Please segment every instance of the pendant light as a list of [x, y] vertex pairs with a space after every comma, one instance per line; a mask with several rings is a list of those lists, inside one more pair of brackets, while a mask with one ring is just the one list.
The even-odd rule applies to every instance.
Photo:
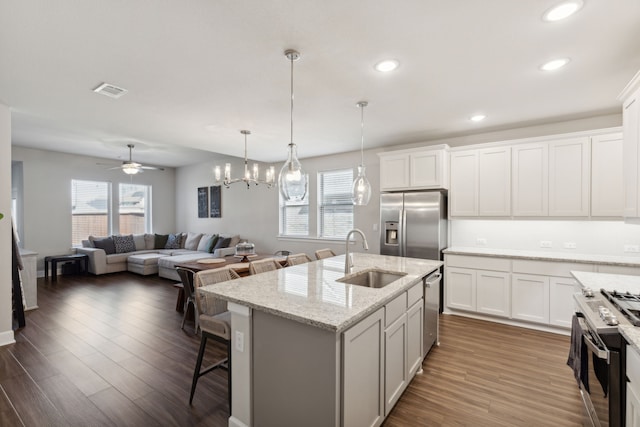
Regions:
[[361, 101], [356, 104], [361, 110], [361, 162], [358, 168], [358, 175], [355, 179], [352, 186], [352, 200], [354, 205], [368, 205], [371, 195], [371, 186], [365, 174], [364, 157], [363, 151], [364, 147], [364, 109], [369, 103], [365, 101]]
[[[267, 188], [271, 188], [275, 182], [275, 171], [273, 166], [267, 169], [265, 180], [259, 180], [259, 166], [257, 163], [253, 163], [252, 174], [249, 170], [247, 152], [247, 136], [252, 133], [248, 130], [241, 130], [240, 133], [244, 135], [244, 174], [242, 178], [231, 179], [231, 164], [227, 163], [225, 164], [223, 185], [228, 189], [232, 183], [241, 182], [246, 183], [247, 189], [250, 188], [250, 184], [266, 184]], [[216, 166], [214, 171], [216, 182], [221, 182], [221, 170], [219, 166]]]
[[301, 57], [300, 53], [290, 49], [285, 51], [285, 56], [291, 61], [291, 113], [290, 138], [288, 158], [281, 170], [278, 179], [280, 192], [285, 201], [301, 201], [305, 198], [308, 188], [308, 178], [302, 169], [302, 167], [297, 157], [297, 148], [293, 141], [293, 111], [294, 101], [293, 78], [293, 63]]

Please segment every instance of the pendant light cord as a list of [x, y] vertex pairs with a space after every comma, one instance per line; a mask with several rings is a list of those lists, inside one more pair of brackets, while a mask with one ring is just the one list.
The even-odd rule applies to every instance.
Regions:
[[363, 154], [364, 142], [364, 109], [365, 105], [366, 104], [362, 103], [360, 104], [361, 110], [361, 166], [364, 166], [364, 158]]
[[291, 79], [290, 84], [291, 98], [290, 119], [291, 117], [290, 124], [290, 139], [291, 149], [293, 149], [293, 123], [294, 101], [294, 57], [293, 54], [290, 58], [291, 66]]

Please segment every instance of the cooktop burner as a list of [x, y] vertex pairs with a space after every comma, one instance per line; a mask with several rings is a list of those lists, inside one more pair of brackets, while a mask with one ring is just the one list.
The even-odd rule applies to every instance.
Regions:
[[640, 326], [640, 295], [632, 294], [628, 292], [624, 293], [616, 291], [607, 291], [602, 288], [601, 294], [605, 296], [611, 303], [625, 315], [634, 326]]

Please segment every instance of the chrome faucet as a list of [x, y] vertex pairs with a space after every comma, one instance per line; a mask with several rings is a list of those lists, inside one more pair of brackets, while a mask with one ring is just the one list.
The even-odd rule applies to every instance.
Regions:
[[365, 250], [369, 250], [367, 241], [364, 233], [359, 229], [353, 229], [348, 232], [346, 239], [345, 263], [345, 274], [349, 274], [353, 265], [349, 248], [349, 242], [350, 238], [353, 233], [357, 233], [361, 235], [363, 242], [363, 247]]

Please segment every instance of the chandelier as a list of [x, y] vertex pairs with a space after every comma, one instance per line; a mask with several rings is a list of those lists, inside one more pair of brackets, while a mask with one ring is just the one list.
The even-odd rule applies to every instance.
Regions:
[[[267, 188], [271, 188], [275, 183], [275, 170], [273, 166], [269, 167], [266, 171], [265, 180], [259, 180], [259, 165], [256, 163], [253, 164], [252, 172], [249, 170], [247, 152], [247, 135], [252, 133], [248, 130], [241, 130], [240, 133], [244, 135], [244, 174], [242, 178], [231, 179], [231, 164], [227, 163], [225, 164], [223, 184], [228, 189], [232, 183], [242, 182], [246, 184], [248, 189], [251, 184], [266, 184]], [[220, 166], [216, 166], [214, 171], [216, 182], [221, 182], [221, 171]]]
[[285, 56], [290, 60], [291, 66], [291, 100], [290, 142], [288, 145], [289, 151], [287, 160], [280, 171], [279, 178], [279, 189], [284, 200], [287, 201], [301, 201], [305, 198], [308, 188], [308, 178], [302, 169], [302, 167], [297, 157], [296, 146], [293, 141], [293, 113], [294, 101], [293, 78], [294, 61], [297, 61], [301, 56], [299, 52], [290, 49], [285, 51]]

